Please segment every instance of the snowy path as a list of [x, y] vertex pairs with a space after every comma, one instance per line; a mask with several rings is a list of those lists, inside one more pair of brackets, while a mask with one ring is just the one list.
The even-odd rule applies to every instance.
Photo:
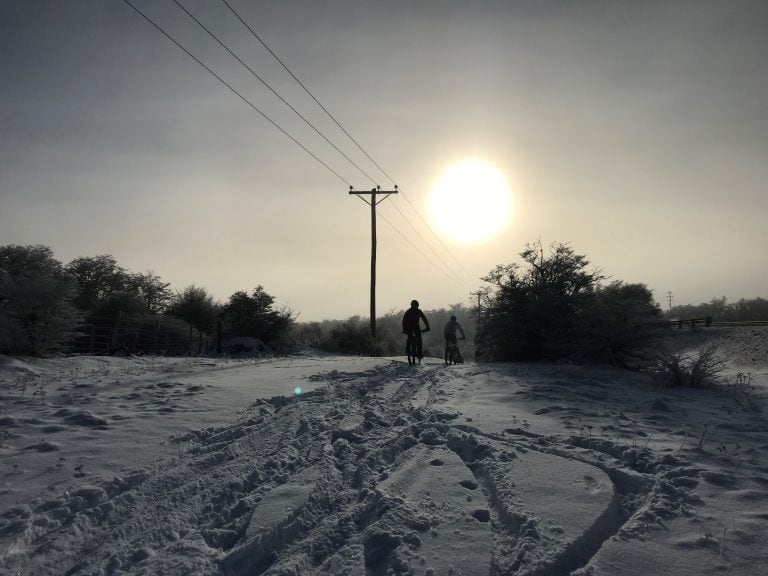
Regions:
[[[211, 367], [173, 377], [182, 388], [203, 383], [215, 402], [229, 381], [231, 399], [253, 392], [256, 371], [261, 392], [301, 384], [305, 394], [258, 399], [227, 422], [175, 434], [172, 446], [150, 464], [105, 480], [90, 475], [84, 484], [40, 494], [28, 503], [13, 506], [0, 517], [0, 568], [8, 573], [93, 575], [128, 574], [294, 575], [315, 574], [378, 576], [388, 574], [566, 575], [583, 567], [610, 566], [616, 558], [637, 551], [642, 534], [653, 538], [652, 526], [676, 521], [703, 503], [693, 490], [703, 472], [673, 453], [618, 441], [567, 432], [571, 418], [597, 416], [600, 409], [562, 398], [563, 382], [572, 385], [574, 377], [545, 370], [464, 367], [446, 368], [434, 362], [413, 369], [402, 362], [366, 359], [289, 359], [267, 366], [220, 368], [214, 380]], [[604, 410], [610, 410], [608, 395], [596, 391], [614, 372], [580, 382], [582, 395], [600, 395]], [[761, 538], [768, 532], [757, 518], [750, 537]], [[693, 539], [688, 545], [697, 556], [709, 545]], [[197, 407], [178, 401], [177, 415]], [[763, 497], [755, 490], [745, 493], [759, 503]]]

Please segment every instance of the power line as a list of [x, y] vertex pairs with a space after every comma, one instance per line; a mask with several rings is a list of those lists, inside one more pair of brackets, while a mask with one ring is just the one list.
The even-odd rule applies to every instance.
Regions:
[[161, 33], [172, 42], [237, 96], [250, 107], [307, 153], [323, 166], [337, 177], [348, 185], [352, 184], [312, 152], [294, 137], [274, 121], [215, 72], [195, 56], [148, 16], [128, 0], [122, 0]]
[[171, 0], [201, 28], [233, 57], [253, 76], [258, 80], [311, 128], [350, 163], [375, 184], [378, 184], [375, 179], [371, 176], [341, 150], [292, 105], [236, 54], [207, 27], [177, 0]]
[[[401, 236], [403, 240], [418, 252], [428, 262], [448, 278], [453, 281], [458, 283], [458, 280], [440, 267], [412, 242], [395, 226], [382, 214], [379, 214], [384, 221], [399, 235]], [[464, 287], [468, 287], [465, 284]]]
[[[289, 133], [208, 66], [195, 56], [141, 10], [128, 0], [123, 0], [129, 6], [239, 98], [339, 179], [351, 187], [351, 183]], [[377, 181], [351, 159], [313, 125], [224, 43], [181, 4], [176, 0], [172, 1], [256, 78], [351, 164], [374, 183]], [[362, 147], [283, 62], [239, 15], [226, 0], [221, 0], [224, 4], [305, 91], [328, 116], [373, 164], [394, 184], [394, 180], [387, 173]], [[403, 193], [404, 199], [427, 227], [445, 250], [457, 263], [467, 275], [471, 275], [438, 237], [434, 231]], [[382, 216], [388, 224], [407, 242], [439, 270], [453, 280], [468, 286], [457, 277], [452, 277], [439, 267], [420, 250], [387, 219]], [[406, 216], [395, 206], [400, 215], [450, 272], [451, 268], [422, 236]]]
[[[271, 86], [207, 27], [177, 0], [171, 0], [201, 28], [243, 66], [253, 76], [259, 81], [340, 154], [364, 175], [377, 185], [376, 180], [365, 171], [321, 132], [314, 125]], [[281, 65], [315, 102], [373, 164], [394, 184], [393, 180], [383, 169], [362, 147], [328, 110], [319, 101], [277, 55], [239, 15], [226, 0], [221, 0], [225, 5], [262, 45]], [[450, 272], [451, 268], [443, 258], [421, 235], [418, 230], [394, 203], [394, 208], [414, 231], [419, 238], [446, 267]], [[406, 199], [409, 205], [416, 211], [410, 202]], [[461, 279], [458, 280], [468, 287]], [[471, 276], [465, 269], [466, 275]], [[447, 251], [447, 247], [442, 247]], [[456, 260], [460, 267], [460, 262]]]
[[[426, 241], [418, 230], [402, 212], [398, 206], [393, 201], [392, 205], [393, 207], [413, 230], [419, 238], [441, 262], [448, 270], [452, 272], [451, 267], [437, 251], [433, 248], [431, 244]], [[468, 288], [470, 287], [457, 275], [454, 275], [454, 279], [458, 281]]]
[[[428, 262], [449, 279], [458, 283], [462, 283], [456, 276], [452, 276], [433, 261], [406, 236], [388, 219], [381, 213], [377, 213], [401, 238], [422, 256]], [[366, 202], [363, 199], [358, 196], [361, 201]], [[463, 287], [467, 287], [465, 283]]]
[[382, 174], [388, 178], [393, 185], [396, 185], [395, 181], [382, 168], [363, 148], [328, 110], [299, 79], [241, 16], [232, 7], [227, 0], [220, 0], [232, 13], [250, 32], [287, 72], [328, 116], [336, 125], [357, 147], [379, 170]]
[[[232, 6], [227, 0], [220, 0], [254, 37], [275, 59], [283, 68], [327, 115], [336, 125], [376, 167], [395, 186], [395, 181], [372, 157], [342, 125], [335, 117], [314, 95], [306, 86], [289, 68]], [[420, 219], [424, 223], [441, 246], [453, 259], [468, 277], [475, 279], [441, 240], [432, 228], [408, 199], [406, 194], [401, 190], [401, 194], [404, 199]], [[415, 231], [415, 228], [402, 212], [397, 210], [403, 218]], [[419, 235], [420, 239], [436, 254], [429, 244], [424, 238]]]
[[432, 227], [426, 221], [419, 212], [413, 205], [404, 193], [403, 198], [409, 205], [419, 218], [427, 227], [430, 231], [434, 237], [442, 247], [453, 259], [459, 266], [467, 275], [468, 277], [475, 278], [466, 269], [456, 257], [448, 248], [442, 241]]

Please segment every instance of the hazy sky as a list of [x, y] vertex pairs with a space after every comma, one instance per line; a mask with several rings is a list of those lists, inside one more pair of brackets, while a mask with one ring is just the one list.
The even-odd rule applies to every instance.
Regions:
[[[428, 309], [471, 300], [469, 293], [484, 284], [478, 279], [498, 264], [515, 262], [527, 241], [567, 242], [614, 279], [646, 283], [665, 307], [667, 290], [678, 304], [768, 296], [768, 1], [621, 1], [265, 1], [228, 1], [390, 176], [404, 193], [380, 204], [377, 313], [403, 308], [415, 297]], [[131, 0], [184, 45], [342, 176], [335, 176], [235, 96], [121, 0], [0, 0], [0, 244], [45, 244], [65, 263], [76, 257], [110, 254], [132, 273], [152, 270], [178, 290], [193, 283], [208, 289], [219, 300], [259, 284], [306, 320], [368, 315], [370, 256], [370, 211], [347, 188], [369, 189], [373, 184], [268, 92], [170, 0]], [[431, 185], [451, 165], [471, 157], [491, 162], [503, 172], [512, 190], [512, 218], [503, 232], [484, 244], [466, 247], [443, 238], [449, 256], [411, 206], [428, 220], [426, 204]], [[183, 4], [386, 190], [393, 184], [355, 148], [219, 0], [183, 0]]]

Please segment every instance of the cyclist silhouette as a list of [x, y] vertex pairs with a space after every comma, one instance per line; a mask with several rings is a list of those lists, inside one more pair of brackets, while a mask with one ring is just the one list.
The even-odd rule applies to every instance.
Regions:
[[458, 348], [458, 340], [456, 335], [457, 331], [461, 333], [461, 339], [465, 339], [466, 337], [463, 329], [457, 320], [456, 316], [452, 315], [449, 320], [445, 325], [444, 329], [445, 347], [445, 358], [446, 364], [450, 363], [464, 363]]
[[407, 335], [406, 352], [410, 364], [415, 364], [417, 358], [419, 363], [423, 357], [422, 348], [421, 328], [420, 321], [423, 320], [425, 327], [424, 332], [428, 332], [430, 329], [429, 323], [425, 315], [419, 308], [419, 302], [412, 299], [410, 308], [404, 314], [402, 321], [403, 334]]
[[458, 322], [456, 316], [452, 315], [449, 320], [446, 324], [444, 328], [444, 336], [446, 341], [450, 341], [455, 344], [457, 343], [457, 337], [456, 335], [457, 331], [461, 333], [461, 339], [465, 339], [466, 337], [462, 327]]

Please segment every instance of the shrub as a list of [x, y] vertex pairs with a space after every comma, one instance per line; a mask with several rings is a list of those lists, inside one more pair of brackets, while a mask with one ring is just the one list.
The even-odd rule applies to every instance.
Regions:
[[587, 302], [581, 314], [582, 324], [579, 331], [580, 339], [574, 354], [593, 360], [598, 360], [627, 366], [638, 367], [645, 364], [649, 355], [650, 346], [670, 331], [670, 326], [660, 321], [662, 315], [658, 305], [653, 300], [652, 292], [643, 283], [627, 284], [620, 281], [615, 281], [606, 286], [601, 286], [596, 289], [592, 299]]
[[478, 333], [476, 344], [486, 360], [558, 361], [562, 360], [595, 361], [625, 364], [632, 355], [657, 336], [661, 311], [653, 300], [652, 293], [644, 284], [627, 284], [617, 281], [603, 287], [600, 283], [604, 278], [599, 270], [587, 271], [589, 261], [566, 244], [554, 243], [546, 255], [540, 243], [528, 244], [521, 255], [523, 265], [498, 266], [484, 279], [493, 286], [486, 293], [487, 305], [478, 311]]
[[696, 352], [672, 351], [665, 351], [658, 354], [650, 369], [666, 385], [672, 387], [688, 386], [697, 388], [714, 382], [724, 369], [726, 364], [718, 357], [716, 345], [709, 345]]
[[376, 348], [375, 341], [372, 339], [369, 327], [364, 325], [357, 325], [350, 322], [346, 322], [340, 324], [332, 329], [326, 343], [326, 347], [329, 351], [347, 354], [355, 354], [374, 355]]

